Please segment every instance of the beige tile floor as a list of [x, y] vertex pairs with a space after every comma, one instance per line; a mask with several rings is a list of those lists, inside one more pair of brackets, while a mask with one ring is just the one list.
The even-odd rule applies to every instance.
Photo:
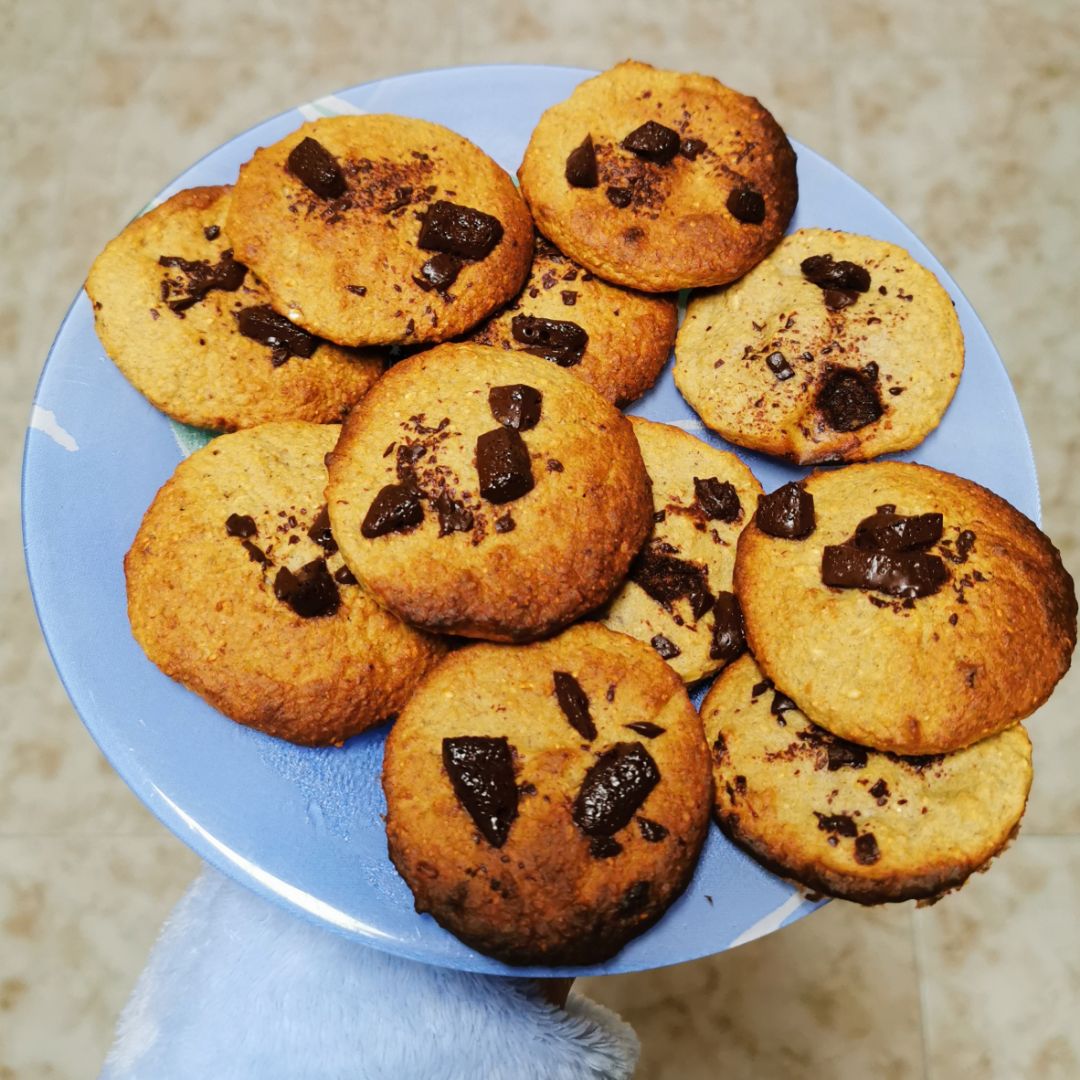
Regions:
[[[693, 0], [552, 0], [541, 6], [494, 0], [439, 4], [148, 0], [0, 0], [0, 427], [0, 503], [10, 527], [0, 537], [0, 848], [0, 1080], [93, 1077], [124, 999], [165, 914], [196, 869], [196, 859], [154, 821], [105, 765], [68, 704], [41, 643], [24, 582], [17, 522], [19, 460], [32, 388], [55, 329], [97, 249], [156, 191], [191, 161], [260, 118], [344, 85], [412, 69], [477, 61], [531, 61], [603, 66], [626, 55], [714, 73], [763, 99], [792, 133], [840, 164], [898, 211], [946, 263], [987, 322], [1018, 388], [1038, 458], [1046, 526], [1075, 570], [1080, 564], [1080, 378], [1073, 323], [1080, 266], [1080, 9], [1073, 0], [819, 3]], [[792, 929], [720, 957], [649, 975], [589, 982], [588, 992], [623, 1011], [643, 1036], [642, 1080], [665, 1078], [1045, 1078], [1080, 1078], [1080, 725], [1080, 677], [1073, 676], [1032, 723], [1038, 775], [1023, 835], [992, 872], [934, 909], [866, 911], [837, 904]]]

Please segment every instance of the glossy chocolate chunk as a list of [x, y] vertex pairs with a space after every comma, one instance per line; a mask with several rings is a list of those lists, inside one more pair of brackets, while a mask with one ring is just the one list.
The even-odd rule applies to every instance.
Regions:
[[494, 418], [503, 426], [518, 431], [530, 430], [540, 421], [542, 402], [542, 392], [526, 384], [511, 384], [511, 385], [492, 387], [488, 394], [489, 407]]
[[680, 137], [676, 131], [651, 120], [638, 127], [624, 138], [621, 145], [625, 149], [644, 159], [660, 164], [665, 164], [671, 161], [680, 150]]
[[652, 820], [642, 817], [638, 817], [637, 822], [642, 836], [647, 842], [656, 843], [663, 841], [669, 835], [669, 830], [661, 824]]
[[877, 512], [859, 523], [856, 529], [854, 540], [856, 546], [866, 549], [896, 552], [927, 548], [941, 540], [943, 528], [943, 516], [940, 512], [909, 516], [899, 515], [892, 511], [883, 511], [880, 507]]
[[396, 473], [400, 481], [407, 482], [415, 478], [415, 464], [427, 454], [427, 447], [419, 443], [398, 445], [396, 453]]
[[772, 493], [758, 497], [758, 507], [755, 519], [758, 529], [771, 536], [787, 539], [804, 539], [815, 530], [815, 520], [813, 496], [794, 482], [790, 482]]
[[834, 736], [826, 741], [826, 750], [828, 763], [827, 767], [830, 772], [846, 767], [857, 769], [865, 768], [868, 761], [868, 751], [863, 747], [838, 737]]
[[863, 293], [869, 290], [871, 283], [871, 276], [865, 267], [849, 261], [835, 261], [830, 253], [806, 258], [799, 265], [804, 278], [823, 289], [833, 289]]
[[421, 249], [437, 251], [469, 259], [482, 260], [502, 239], [503, 227], [497, 218], [472, 208], [463, 206], [444, 200], [439, 200], [430, 204], [423, 218], [418, 242]]
[[652, 637], [650, 643], [652, 648], [665, 660], [672, 659], [682, 654], [680, 648], [669, 639], [663, 635], [658, 634]]
[[741, 505], [735, 486], [729, 482], [721, 482], [717, 477], [705, 478], [694, 477], [693, 481], [696, 500], [708, 518], [729, 523], [736, 521], [741, 513]]
[[695, 138], [684, 138], [680, 144], [679, 151], [680, 155], [689, 160], [694, 161], [703, 152], [707, 149], [707, 143], [701, 139]]
[[483, 836], [493, 847], [500, 848], [506, 841], [512, 824], [517, 815], [519, 792], [515, 779], [513, 753], [506, 737], [461, 736], [443, 739], [442, 746], [443, 763], [459, 802], [470, 815]]
[[703, 566], [646, 548], [634, 561], [629, 572], [629, 579], [637, 584], [649, 595], [667, 608], [678, 598], [688, 598], [695, 619], [699, 619], [715, 602], [708, 586], [707, 572]]
[[597, 187], [598, 182], [598, 174], [595, 150], [590, 133], [568, 156], [565, 168], [565, 178], [572, 187], [589, 188]]
[[625, 724], [623, 726], [646, 738], [653, 739], [658, 737], [666, 732], [666, 729], [654, 723], [647, 721], [638, 721]]
[[249, 540], [242, 540], [242, 546], [247, 553], [250, 561], [258, 563], [265, 566], [271, 565], [271, 561], [259, 547]]
[[606, 190], [605, 194], [611, 204], [620, 209], [629, 206], [632, 200], [632, 191], [628, 188], [617, 186], [609, 186]]
[[212, 290], [232, 292], [238, 290], [243, 283], [248, 269], [233, 259], [233, 250], [230, 248], [222, 252], [217, 263], [212, 264], [207, 260], [188, 260], [178, 256], [159, 256], [159, 266], [180, 271], [186, 280], [178, 287], [168, 279], [163, 280], [161, 287], [162, 298], [173, 313], [181, 314], [200, 301]]
[[476, 444], [476, 460], [481, 496], [491, 503], [502, 504], [518, 499], [530, 491], [534, 485], [528, 449], [519, 432], [501, 426], [480, 436]]
[[782, 352], [778, 351], [774, 351], [765, 358], [766, 365], [775, 376], [778, 381], [785, 381], [793, 377], [795, 373], [791, 366]]
[[859, 294], [852, 290], [827, 289], [823, 289], [823, 302], [828, 310], [836, 312], [852, 305], [857, 301]]
[[774, 694], [770, 709], [771, 713], [776, 716], [781, 716], [787, 711], [797, 710], [797, 705], [791, 698], [774, 689]]
[[597, 730], [590, 714], [588, 697], [572, 674], [556, 670], [553, 674], [555, 696], [561, 709], [571, 726], [585, 739], [591, 741], [596, 737]]
[[591, 839], [589, 848], [590, 854], [595, 858], [610, 858], [621, 854], [623, 849], [622, 845], [612, 838], [607, 836], [596, 836]]
[[709, 655], [711, 659], [723, 661], [728, 664], [747, 649], [741, 609], [736, 597], [733, 592], [722, 591], [717, 596], [713, 611], [714, 621]]
[[742, 224], [761, 225], [765, 219], [766, 209], [763, 197], [759, 192], [749, 186], [743, 186], [732, 190], [726, 201], [726, 207], [733, 217]]
[[433, 289], [442, 292], [449, 288], [457, 278], [463, 265], [462, 261], [453, 255], [441, 252], [434, 255], [423, 264], [418, 275], [414, 275], [414, 281], [424, 289]]
[[873, 865], [880, 859], [880, 851], [874, 835], [870, 833], [866, 833], [857, 838], [855, 844], [855, 861], [861, 865]]
[[203, 232], [206, 240], [211, 241], [217, 239], [220, 234], [220, 226], [213, 224], [204, 228]]
[[588, 341], [588, 335], [582, 327], [571, 321], [550, 319], [525, 315], [516, 315], [511, 322], [511, 333], [515, 340], [526, 346], [525, 351], [552, 361], [563, 367], [573, 366], [581, 360]]
[[307, 534], [310, 539], [323, 548], [327, 555], [332, 555], [338, 551], [338, 546], [333, 536], [327, 507], [323, 505], [313, 520]]
[[226, 531], [229, 536], [241, 538], [250, 538], [257, 535], [257, 528], [253, 518], [247, 515], [231, 514], [226, 521]]
[[271, 348], [273, 365], [279, 366], [291, 356], [310, 357], [318, 346], [320, 340], [276, 312], [268, 304], [241, 309], [236, 315], [238, 327], [241, 334]]
[[976, 540], [976, 534], [970, 530], [962, 530], [958, 536], [956, 544], [956, 552], [962, 562], [965, 561], [973, 548]]
[[846, 837], [855, 837], [857, 833], [857, 827], [854, 819], [846, 815], [825, 815], [815, 811], [814, 813], [818, 820], [818, 828], [822, 831]]
[[307, 188], [323, 199], [333, 199], [342, 196], [346, 189], [345, 177], [336, 159], [321, 143], [310, 137], [305, 137], [289, 154], [286, 164], [287, 171], [302, 182]]
[[830, 373], [818, 394], [817, 403], [827, 423], [833, 430], [845, 432], [856, 431], [879, 419], [884, 413], [876, 385], [860, 371], [849, 368], [837, 367]]
[[846, 544], [824, 547], [821, 573], [823, 584], [836, 588], [856, 588], [873, 590], [904, 598], [915, 598], [935, 594], [950, 577], [942, 559], [935, 555], [917, 551], [905, 552], [871, 551]]
[[417, 491], [409, 484], [390, 484], [381, 489], [372, 502], [361, 526], [361, 534], [366, 538], [374, 538], [395, 532], [407, 531], [420, 524], [423, 519], [423, 510]]
[[602, 754], [587, 772], [573, 807], [573, 820], [583, 832], [591, 836], [611, 836], [628, 824], [660, 779], [660, 773], [654, 761], [641, 742], [616, 744]]
[[434, 503], [439, 522], [439, 536], [443, 537], [455, 532], [466, 532], [472, 529], [474, 522], [474, 515], [461, 501], [453, 499], [448, 491], [443, 490], [436, 499]]
[[320, 558], [305, 565], [295, 574], [284, 567], [280, 568], [274, 580], [274, 593], [277, 599], [285, 603], [298, 615], [306, 619], [334, 615], [340, 606], [340, 595], [336, 584], [329, 572], [325, 560]]
[[356, 578], [346, 565], [342, 565], [334, 574], [333, 577], [336, 582], [343, 585], [357, 585], [358, 582]]

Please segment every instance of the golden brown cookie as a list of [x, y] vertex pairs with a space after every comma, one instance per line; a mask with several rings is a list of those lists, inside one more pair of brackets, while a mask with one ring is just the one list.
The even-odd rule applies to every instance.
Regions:
[[741, 615], [731, 587], [738, 535], [754, 513], [761, 487], [751, 472], [733, 453], [722, 451], [677, 428], [636, 417], [630, 417], [652, 485], [654, 520], [652, 533], [632, 565], [628, 579], [602, 614], [604, 625], [650, 644], [689, 683], [720, 670], [745, 649]]
[[776, 691], [748, 654], [726, 668], [703, 701], [701, 715], [712, 750], [717, 820], [723, 832], [771, 870], [820, 892], [866, 904], [932, 898], [958, 886], [1000, 852], [1017, 830], [1031, 784], [1031, 743], [1020, 724], [953, 754], [909, 757], [869, 750], [829, 734], [806, 719], [791, 700]]
[[383, 769], [390, 857], [414, 894], [416, 906], [472, 947], [513, 964], [581, 964], [602, 962], [656, 921], [688, 884], [707, 830], [711, 791], [708, 753], [699, 720], [677, 675], [642, 644], [593, 623], [573, 627], [554, 639], [527, 646], [477, 645], [452, 654], [427, 678], [396, 722], [387, 743]]
[[267, 284], [275, 309], [311, 332], [348, 345], [442, 341], [463, 333], [515, 294], [524, 279], [532, 252], [532, 220], [510, 177], [473, 143], [439, 125], [397, 115], [336, 116], [307, 123], [271, 147], [260, 149], [240, 170], [227, 225], [237, 254]]
[[813, 473], [800, 488], [792, 483], [764, 498], [739, 540], [734, 581], [743, 612], [748, 643], [762, 670], [818, 724], [839, 736], [878, 749], [916, 755], [957, 750], [1013, 725], [1044, 702], [1069, 665], [1076, 638], [1076, 602], [1072, 579], [1062, 566], [1058, 551], [1035, 525], [993, 492], [956, 476], [912, 463], [882, 462]]
[[269, 293], [256, 277], [234, 258], [233, 244], [223, 229], [231, 197], [228, 186], [185, 189], [137, 219], [104, 248], [92, 267], [85, 286], [92, 302], [97, 332], [108, 354], [134, 386], [158, 408], [176, 420], [202, 428], [232, 430], [276, 420], [338, 421], [384, 370], [381, 352], [347, 350], [300, 331], [269, 309]]
[[720, 284], [739, 278], [770, 251], [785, 231], [797, 201], [796, 157], [782, 130], [761, 104], [706, 76], [660, 70], [628, 60], [578, 86], [567, 100], [547, 109], [533, 133], [519, 171], [522, 192], [541, 231], [571, 258], [606, 280], [652, 293]]
[[897, 246], [863, 236], [820, 229], [804, 229], [784, 238], [772, 254], [734, 285], [693, 297], [677, 339], [674, 377], [679, 390], [707, 425], [732, 443], [804, 463], [863, 460], [916, 446], [937, 426], [955, 391], [964, 363], [964, 339], [952, 302], [934, 275]]
[[219, 437], [181, 463], [150, 505], [125, 561], [129, 617], [135, 638], [157, 666], [233, 719], [277, 737], [308, 745], [337, 744], [398, 712], [423, 675], [446, 651], [441, 641], [408, 627], [379, 606], [358, 586], [337, 551], [324, 505], [325, 455], [334, 447], [339, 428], [285, 421]]
[[348, 565], [382, 603], [411, 623], [432, 630], [496, 640], [524, 640], [550, 633], [608, 599], [649, 531], [652, 513], [648, 479], [630, 422], [581, 380], [550, 362], [527, 354], [466, 343], [442, 346], [411, 356], [390, 370], [361, 408], [353, 411], [332, 457], [327, 497], [334, 531]]
[[603, 397], [621, 407], [637, 399], [653, 385], [670, 356], [677, 328], [677, 305], [674, 297], [653, 296], [611, 285], [573, 262], [539, 236], [529, 277], [517, 298], [470, 335], [472, 341], [506, 349], [524, 349], [561, 365], [593, 386]]

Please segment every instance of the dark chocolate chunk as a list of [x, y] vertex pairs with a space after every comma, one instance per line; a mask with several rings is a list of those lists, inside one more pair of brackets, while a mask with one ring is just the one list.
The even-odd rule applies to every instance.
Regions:
[[236, 315], [238, 328], [241, 334], [271, 348], [274, 366], [278, 366], [294, 355], [306, 358], [312, 356], [320, 340], [276, 312], [267, 304], [242, 309]]
[[762, 694], [773, 687], [771, 680], [764, 678], [763, 680], [752, 687], [751, 692], [752, 698], [755, 699]]
[[779, 691], [774, 690], [773, 699], [770, 708], [770, 712], [774, 715], [779, 717], [788, 711], [797, 710], [798, 706], [791, 698], [783, 694]]
[[856, 302], [859, 294], [852, 290], [831, 289], [827, 288], [823, 290], [823, 301], [827, 309], [834, 312], [842, 310]]
[[855, 861], [861, 865], [873, 865], [880, 859], [880, 851], [874, 835], [869, 832], [857, 837], [855, 844]]
[[778, 381], [785, 381], [793, 377], [795, 373], [782, 352], [775, 351], [766, 357], [765, 362], [769, 369], [776, 377]]
[[871, 277], [866, 268], [850, 261], [835, 262], [831, 254], [808, 257], [801, 262], [800, 268], [804, 278], [823, 289], [830, 289], [865, 293], [871, 286]]
[[831, 587], [871, 589], [904, 598], [915, 598], [935, 594], [950, 577], [942, 559], [935, 555], [919, 552], [868, 551], [849, 544], [826, 546], [823, 551], [821, 575], [823, 583]]
[[511, 321], [511, 332], [514, 339], [526, 347], [525, 351], [552, 361], [563, 367], [573, 366], [581, 360], [588, 341], [588, 335], [582, 327], [571, 321], [550, 319], [525, 315], [515, 315]]
[[310, 137], [305, 137], [289, 154], [286, 164], [287, 171], [297, 178], [310, 190], [323, 199], [334, 199], [343, 195], [346, 189], [345, 177], [336, 159], [321, 143]]
[[361, 534], [366, 538], [375, 538], [389, 533], [407, 531], [420, 524], [423, 519], [423, 511], [418, 494], [412, 486], [405, 484], [390, 484], [381, 489], [372, 502], [361, 526]]
[[743, 186], [732, 190], [726, 201], [726, 207], [733, 217], [742, 224], [760, 225], [764, 222], [766, 209], [763, 197], [759, 192], [748, 186]]
[[890, 791], [887, 783], [884, 778], [880, 778], [868, 791], [869, 795], [878, 801], [879, 805], [884, 805], [890, 796]]
[[646, 738], [653, 739], [658, 737], [666, 732], [666, 729], [654, 723], [647, 721], [638, 721], [625, 724], [623, 726]]
[[392, 213], [405, 207], [411, 203], [413, 194], [413, 187], [410, 185], [401, 185], [396, 187], [392, 199], [381, 207], [382, 213]]
[[177, 286], [168, 279], [162, 281], [161, 288], [162, 298], [173, 312], [179, 315], [200, 301], [212, 290], [231, 292], [238, 290], [243, 283], [247, 272], [247, 267], [233, 259], [233, 250], [231, 248], [222, 252], [217, 263], [213, 264], [206, 260], [187, 260], [178, 256], [160, 256], [158, 262], [161, 267], [179, 270], [187, 280], [179, 287], [179, 295], [175, 295]]
[[438, 200], [430, 204], [423, 218], [418, 242], [420, 248], [477, 260], [485, 258], [503, 237], [503, 228], [498, 219], [475, 209], [443, 200]]
[[617, 186], [609, 186], [606, 190], [605, 194], [611, 204], [618, 208], [624, 208], [630, 205], [632, 198], [632, 191], [628, 188]]
[[868, 753], [865, 748], [833, 735], [826, 741], [826, 747], [828, 762], [827, 769], [831, 772], [844, 767], [859, 769], [866, 767], [868, 760]]
[[663, 635], [658, 634], [652, 637], [650, 643], [653, 649], [665, 660], [672, 659], [680, 655], [681, 651], [679, 647]]
[[358, 582], [356, 578], [346, 565], [342, 565], [334, 574], [333, 577], [336, 582], [343, 585], [357, 585]]
[[494, 418], [505, 427], [518, 431], [530, 430], [540, 421], [542, 398], [541, 392], [530, 386], [523, 384], [511, 384], [511, 385], [492, 387], [489, 391], [488, 399], [491, 412]]
[[976, 538], [976, 534], [970, 530], [964, 530], [959, 533], [956, 543], [956, 561], [961, 563], [965, 562], [974, 546]]
[[333, 536], [327, 507], [323, 505], [313, 520], [307, 534], [310, 539], [323, 548], [327, 555], [332, 555], [338, 551], [338, 546]]
[[553, 674], [554, 682], [554, 692], [560, 707], [572, 727], [585, 739], [591, 741], [596, 737], [597, 730], [590, 714], [588, 697], [572, 674], [556, 670]]
[[203, 232], [206, 240], [212, 241], [218, 238], [220, 234], [220, 227], [216, 224], [212, 224], [204, 228]]
[[859, 548], [882, 551], [897, 552], [928, 548], [941, 539], [943, 528], [943, 517], [941, 513], [929, 513], [911, 516], [897, 515], [894, 511], [879, 508], [877, 512], [859, 523], [856, 528], [854, 543]]
[[587, 772], [573, 807], [573, 820], [583, 832], [591, 836], [610, 836], [628, 824], [660, 779], [660, 773], [652, 757], [640, 742], [616, 744], [602, 754]]
[[568, 156], [565, 167], [565, 176], [567, 181], [571, 186], [583, 188], [592, 188], [598, 185], [598, 174], [595, 148], [590, 134], [588, 134], [579, 146], [574, 149]]
[[707, 143], [701, 139], [695, 138], [684, 138], [681, 142], [679, 148], [680, 155], [689, 160], [694, 161], [707, 147]]
[[680, 150], [680, 137], [676, 131], [651, 120], [638, 127], [624, 138], [621, 145], [625, 149], [646, 160], [661, 164], [665, 164], [671, 161]]
[[815, 530], [814, 497], [795, 482], [790, 482], [770, 494], [759, 496], [755, 523], [762, 532], [775, 537], [789, 539], [804, 539]]
[[517, 815], [519, 793], [514, 774], [513, 753], [506, 737], [461, 736], [442, 739], [443, 763], [459, 802], [470, 815], [483, 836], [493, 847], [500, 848], [506, 841], [512, 824]]
[[516, 523], [511, 514], [508, 513], [496, 519], [495, 524], [495, 529], [496, 533], [503, 534], [512, 531], [516, 528]]
[[630, 917], [641, 912], [647, 906], [650, 890], [650, 885], [648, 881], [638, 881], [627, 889], [618, 905], [618, 914], [623, 917]]
[[660, 842], [668, 836], [669, 831], [666, 827], [659, 823], [640, 816], [636, 819], [642, 836], [647, 842], [654, 843]]
[[528, 449], [520, 434], [515, 430], [501, 426], [480, 436], [476, 444], [476, 459], [481, 497], [492, 503], [501, 504], [515, 500], [532, 490], [534, 483]]
[[728, 664], [746, 650], [746, 645], [741, 608], [734, 593], [722, 590], [717, 596], [713, 611], [714, 623], [709, 655], [711, 659], [721, 660]]
[[274, 580], [274, 593], [277, 599], [285, 603], [298, 615], [306, 619], [336, 614], [340, 604], [340, 595], [336, 584], [330, 574], [324, 559], [320, 558], [305, 565], [294, 574], [285, 567], [280, 568]]
[[848, 815], [825, 815], [815, 811], [814, 813], [818, 820], [818, 826], [819, 830], [847, 837], [855, 837], [857, 833], [857, 827], [855, 821]]
[[463, 264], [461, 260], [453, 255], [441, 252], [432, 256], [422, 265], [419, 274], [415, 275], [413, 280], [424, 289], [433, 289], [442, 292], [449, 288], [457, 278]]
[[399, 479], [404, 482], [413, 479], [415, 475], [414, 465], [427, 454], [427, 447], [422, 444], [403, 444], [398, 446], [396, 454], [396, 472]]
[[257, 528], [253, 518], [247, 515], [241, 515], [233, 513], [226, 519], [226, 531], [229, 536], [241, 538], [249, 538], [257, 535]]
[[719, 733], [714, 741], [712, 748], [714, 756], [718, 762], [722, 761], [727, 752], [726, 740], [722, 732]]
[[575, 306], [578, 294], [575, 290], [561, 290], [560, 294], [562, 301], [565, 306]]
[[612, 838], [607, 836], [598, 836], [591, 839], [589, 848], [590, 854], [595, 858], [607, 858], [619, 855], [623, 850], [622, 845]]
[[347, 284], [343, 287], [349, 292], [359, 297], [364, 297], [367, 293], [367, 289], [365, 285]]
[[241, 544], [248, 554], [250, 560], [265, 566], [270, 565], [271, 561], [261, 549], [249, 540], [244, 539]]
[[474, 515], [461, 501], [453, 499], [449, 492], [444, 489], [437, 497], [434, 504], [439, 522], [439, 536], [443, 537], [455, 532], [466, 532], [472, 529], [474, 521]]
[[707, 571], [701, 565], [683, 560], [648, 547], [634, 559], [628, 578], [637, 584], [649, 595], [668, 609], [675, 600], [684, 597], [688, 599], [695, 619], [699, 619], [714, 604], [714, 598], [708, 588]]
[[729, 523], [736, 521], [741, 513], [741, 505], [735, 486], [729, 482], [720, 482], [717, 477], [705, 478], [693, 477], [693, 483], [697, 502], [708, 518]]
[[856, 431], [877, 420], [883, 415], [884, 410], [875, 384], [860, 371], [851, 368], [837, 367], [830, 372], [818, 394], [817, 403], [828, 425], [834, 430], [844, 432]]

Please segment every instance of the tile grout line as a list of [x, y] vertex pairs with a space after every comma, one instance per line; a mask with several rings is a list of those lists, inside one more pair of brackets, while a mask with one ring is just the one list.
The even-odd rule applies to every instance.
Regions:
[[916, 908], [912, 907], [909, 913], [909, 925], [916, 976], [920, 1026], [920, 1038], [923, 1080], [931, 1080], [931, 1066], [927, 1032], [928, 1011], [924, 967], [920, 953], [920, 936], [916, 923]]

